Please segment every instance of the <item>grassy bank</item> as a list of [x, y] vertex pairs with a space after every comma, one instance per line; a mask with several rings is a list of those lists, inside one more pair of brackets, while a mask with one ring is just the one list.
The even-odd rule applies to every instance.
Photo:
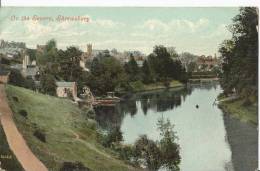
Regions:
[[6, 170], [9, 171], [23, 171], [23, 169], [22, 167], [16, 158], [13, 153], [10, 149], [7, 140], [6, 142], [6, 137], [1, 125], [0, 123], [0, 171], [1, 169], [1, 168]]
[[[112, 152], [102, 147], [96, 140], [97, 136], [95, 128], [95, 123], [92, 121], [87, 119], [83, 111], [78, 108], [77, 105], [68, 100], [49, 96], [34, 92], [26, 89], [8, 85], [6, 87], [6, 91], [8, 95], [9, 103], [14, 113], [14, 119], [19, 130], [23, 135], [26, 140], [28, 145], [36, 156], [51, 170], [59, 170], [62, 166], [64, 162], [81, 162], [86, 167], [92, 170], [102, 171], [109, 170], [117, 171], [128, 170], [138, 170], [133, 168], [116, 158]], [[42, 141], [38, 136], [34, 136], [35, 132], [45, 135], [46, 142]]]
[[258, 117], [257, 106], [255, 105], [251, 105], [247, 106], [243, 105], [243, 100], [239, 99], [235, 100], [225, 101], [220, 102], [219, 106], [224, 112], [233, 116], [241, 120], [241, 121], [253, 123], [255, 125], [257, 125], [258, 121]]
[[176, 80], [172, 80], [169, 84], [169, 86], [167, 87], [161, 82], [149, 84], [144, 84], [140, 81], [138, 81], [130, 83], [131, 88], [132, 86], [133, 92], [150, 91], [162, 89], [171, 88], [175, 88], [184, 86], [183, 83], [180, 82]]

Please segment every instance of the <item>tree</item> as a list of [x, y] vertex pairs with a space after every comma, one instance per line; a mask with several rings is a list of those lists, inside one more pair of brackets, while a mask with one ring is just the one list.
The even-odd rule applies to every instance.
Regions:
[[94, 59], [94, 60], [91, 67], [91, 73], [89, 74], [86, 82], [95, 95], [103, 95], [107, 93], [105, 92], [113, 91], [118, 87], [124, 86], [126, 83], [126, 75], [124, 69], [120, 63], [116, 58], [112, 57], [108, 57], [106, 58], [98, 59]]
[[245, 7], [240, 9], [240, 13], [233, 18], [233, 24], [229, 28], [233, 35], [231, 40], [225, 40], [221, 45], [219, 51], [223, 60], [221, 78], [220, 82], [226, 94], [234, 90], [240, 96], [246, 99], [253, 97], [256, 101], [257, 97], [257, 92], [258, 72], [257, 68], [258, 62], [258, 33], [257, 29], [258, 25], [258, 16], [257, 9], [253, 7]]
[[173, 126], [167, 118], [166, 122], [162, 116], [158, 121], [158, 129], [160, 130], [160, 134], [162, 138], [160, 141], [160, 146], [162, 157], [162, 165], [174, 171], [179, 170], [179, 166], [181, 159], [179, 152], [180, 147], [179, 146], [176, 142], [177, 136], [176, 136], [174, 131], [173, 130]]
[[105, 147], [109, 147], [114, 143], [118, 143], [122, 141], [123, 140], [123, 136], [121, 131], [120, 128], [121, 127], [116, 127], [114, 128], [110, 131], [108, 135], [105, 136], [103, 141], [102, 143]]
[[155, 46], [153, 54], [150, 54], [148, 57], [148, 61], [150, 65], [152, 70], [155, 74], [155, 76], [154, 74], [156, 80], [159, 81], [169, 82], [169, 80], [174, 79], [182, 81], [185, 81], [187, 76], [186, 77], [186, 72], [184, 67], [182, 67], [181, 61], [176, 59], [173, 60], [167, 50], [164, 46]]
[[53, 75], [49, 74], [48, 70], [46, 71], [42, 71], [40, 74], [40, 91], [43, 93], [55, 96], [56, 94], [56, 87], [57, 87], [55, 79]]
[[182, 64], [186, 69], [187, 72], [193, 72], [195, 68], [196, 63], [195, 61], [197, 60], [197, 56], [192, 54], [188, 52], [183, 52], [182, 54], [181, 52], [180, 59]]
[[177, 52], [175, 47], [167, 47], [167, 52], [169, 53], [171, 58], [174, 59], [175, 59], [179, 56]]
[[145, 163], [149, 170], [154, 171], [158, 170], [160, 168], [161, 164], [161, 154], [160, 150], [155, 142], [149, 139], [148, 139], [146, 135], [141, 135], [138, 140], [135, 142], [134, 147], [135, 154], [137, 158], [136, 160], [138, 160], [140, 159], [145, 161]]
[[56, 45], [56, 41], [53, 39], [49, 40], [46, 44], [45, 49], [44, 47], [43, 52], [37, 52], [36, 55], [36, 59], [38, 64], [41, 65], [46, 65], [48, 63], [56, 62], [57, 60], [58, 55], [58, 51]]
[[9, 79], [9, 83], [16, 86], [25, 87], [26, 82], [25, 78], [24, 78], [19, 70], [13, 69], [10, 73]]
[[124, 69], [125, 67], [125, 71], [128, 75], [129, 79], [129, 81], [136, 81], [140, 79], [140, 70], [136, 61], [132, 54], [130, 54], [130, 58], [129, 62], [125, 64]]
[[31, 49], [27, 48], [26, 51], [26, 52], [29, 56], [31, 61], [34, 60], [36, 60], [36, 50], [35, 49]]
[[141, 71], [142, 69], [142, 81], [146, 84], [153, 82], [153, 77], [151, 68], [147, 60], [144, 61]]

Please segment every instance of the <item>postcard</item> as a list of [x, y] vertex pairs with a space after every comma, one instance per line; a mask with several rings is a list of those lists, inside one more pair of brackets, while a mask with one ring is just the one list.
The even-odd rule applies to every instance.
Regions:
[[256, 171], [258, 167], [258, 23], [258, 7], [235, 7], [0, 7], [0, 171], [143, 171]]

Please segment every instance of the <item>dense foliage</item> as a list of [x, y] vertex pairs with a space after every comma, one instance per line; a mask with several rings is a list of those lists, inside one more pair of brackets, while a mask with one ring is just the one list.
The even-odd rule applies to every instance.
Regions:
[[[148, 71], [148, 78], [150, 77], [155, 81], [161, 81], [166, 82], [173, 79], [178, 80], [185, 82], [187, 81], [187, 75], [184, 67], [182, 66], [181, 61], [172, 58], [170, 54], [164, 46], [155, 46], [154, 51], [153, 53], [148, 56], [148, 64], [149, 64], [151, 68], [151, 72]], [[143, 67], [147, 67], [146, 68], [148, 67], [144, 65]], [[145, 69], [146, 71], [148, 70], [146, 69]]]
[[163, 117], [158, 119], [158, 128], [160, 132], [161, 137], [160, 141], [155, 141], [148, 138], [147, 135], [141, 135], [136, 141], [133, 145], [125, 145], [121, 144], [122, 138], [122, 134], [119, 128], [113, 129], [108, 135], [103, 137], [102, 144], [107, 147], [111, 148], [117, 152], [118, 152], [120, 158], [133, 165], [139, 167], [142, 165], [146, 167], [152, 171], [156, 171], [161, 168], [165, 168], [172, 171], [179, 171], [179, 165], [181, 161], [180, 154], [180, 147], [176, 142], [177, 138], [173, 130], [173, 126], [169, 120], [165, 120]]
[[163, 82], [167, 86], [169, 85], [171, 80], [178, 80], [183, 82], [187, 82], [187, 74], [184, 67], [182, 67], [181, 61], [176, 58], [178, 53], [173, 49], [169, 49], [169, 53], [166, 47], [162, 46], [155, 46], [154, 51], [144, 62], [142, 67], [138, 66], [137, 62], [132, 54], [130, 54], [129, 62], [122, 64], [119, 60], [112, 56], [110, 54], [108, 50], [103, 53], [98, 54], [89, 65], [89, 72], [83, 70], [80, 63], [82, 52], [76, 47], [69, 47], [65, 50], [58, 50], [55, 39], [49, 40], [42, 50], [35, 53], [30, 50], [30, 56], [35, 56], [36, 59], [41, 69], [41, 74], [39, 79], [40, 83], [40, 91], [47, 94], [55, 95], [55, 90], [56, 88], [55, 81], [68, 81], [77, 83], [78, 93], [79, 95], [81, 93], [84, 86], [89, 86], [93, 94], [100, 96], [106, 94], [106, 92], [119, 90], [130, 91], [136, 89], [135, 85], [143, 87], [143, 84], [148, 84], [158, 82]]
[[233, 23], [230, 27], [230, 31], [233, 33], [232, 39], [223, 41], [219, 50], [223, 61], [221, 77], [221, 85], [223, 88], [226, 95], [233, 92], [237, 93], [241, 97], [246, 99], [252, 102], [255, 102], [257, 98], [257, 82], [258, 72], [257, 68], [258, 64], [258, 16], [257, 9], [253, 7], [248, 7], [244, 8], [241, 8], [239, 14], [233, 18]]

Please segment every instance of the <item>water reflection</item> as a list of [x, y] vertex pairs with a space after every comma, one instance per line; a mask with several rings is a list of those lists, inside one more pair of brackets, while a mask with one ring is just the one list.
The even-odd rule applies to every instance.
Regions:
[[[231, 153], [229, 145], [225, 139], [226, 135], [223, 119], [223, 114], [219, 108], [213, 105], [213, 102], [221, 91], [220, 86], [216, 84], [209, 84], [207, 85], [195, 85], [176, 91], [168, 90], [164, 91], [148, 92], [135, 94], [129, 97], [113, 108], [100, 108], [96, 110], [97, 114], [97, 119], [103, 129], [107, 130], [115, 126], [120, 126], [121, 130], [123, 133], [124, 143], [133, 143], [140, 135], [145, 134], [150, 138], [154, 140], [158, 140], [160, 136], [156, 124], [159, 117], [163, 116], [170, 119], [171, 123], [175, 125], [174, 129], [179, 137], [179, 142], [181, 149], [181, 155], [182, 159], [180, 167], [182, 171], [219, 171], [226, 170], [228, 163], [231, 163]], [[197, 103], [200, 107], [196, 108]]]
[[144, 115], [147, 115], [148, 111], [151, 110], [156, 113], [157, 112], [163, 112], [171, 110], [180, 106], [184, 103], [187, 97], [192, 94], [193, 90], [198, 88], [202, 90], [216, 90], [218, 84], [203, 84], [203, 86], [199, 85], [194, 85], [185, 87], [178, 90], [174, 89], [164, 90], [160, 90], [156, 91], [139, 93], [135, 94], [128, 95], [127, 97], [124, 97], [124, 100], [114, 107], [108, 107], [110, 106], [103, 107], [99, 107], [95, 108], [96, 114], [97, 114], [96, 119], [101, 127], [101, 128], [106, 129], [110, 129], [113, 127], [120, 126], [125, 115], [133, 116], [137, 114], [138, 109], [136, 104], [140, 104], [140, 107]]

